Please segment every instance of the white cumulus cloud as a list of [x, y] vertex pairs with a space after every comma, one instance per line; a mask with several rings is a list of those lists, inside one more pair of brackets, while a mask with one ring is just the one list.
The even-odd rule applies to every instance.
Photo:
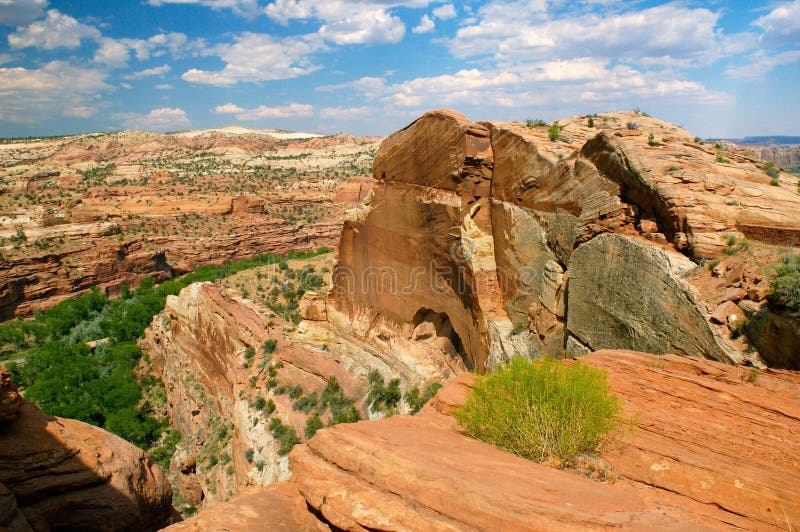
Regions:
[[728, 77], [749, 80], [758, 80], [769, 81], [768, 76], [774, 69], [780, 66], [794, 63], [800, 61], [800, 50], [791, 50], [783, 52], [771, 54], [766, 54], [763, 51], [750, 56], [750, 62], [744, 65], [730, 67], [724, 72]]
[[76, 106], [66, 109], [63, 113], [64, 116], [68, 116], [80, 118], [88, 118], [95, 115], [97, 113], [97, 109], [95, 107], [86, 105], [79, 105], [81, 106]]
[[779, 5], [767, 14], [757, 19], [753, 24], [764, 30], [763, 41], [768, 44], [780, 45], [787, 44], [796, 46], [800, 45], [800, 0], [795, 1]]
[[112, 91], [113, 87], [106, 82], [106, 73], [100, 70], [74, 66], [62, 61], [54, 61], [37, 68], [30, 69], [21, 67], [0, 68], [0, 120], [18, 123], [30, 123], [64, 113], [64, 110], [87, 108], [104, 93]]
[[310, 56], [322, 46], [313, 36], [305, 36], [277, 39], [267, 34], [244, 33], [236, 37], [234, 43], [220, 45], [213, 49], [214, 55], [218, 55], [226, 64], [222, 70], [212, 71], [196, 69], [190, 69], [181, 76], [184, 80], [191, 83], [221, 86], [231, 86], [241, 82], [259, 82], [293, 78], [308, 74], [320, 68], [311, 62]]
[[55, 49], [60, 47], [73, 49], [79, 47], [82, 39], [89, 39], [100, 40], [101, 34], [97, 28], [79, 22], [74, 18], [55, 9], [47, 10], [46, 19], [35, 22], [26, 27], [18, 28], [16, 32], [8, 35], [9, 45], [13, 48], [21, 48], [34, 47], [47, 50]]
[[341, 19], [327, 23], [320, 27], [319, 34], [326, 39], [337, 44], [391, 43], [396, 43], [402, 40], [405, 33], [405, 26], [400, 18], [383, 10], [372, 10], [359, 12]]
[[704, 8], [690, 8], [677, 4], [667, 4], [640, 10], [577, 14], [555, 17], [546, 12], [546, 6], [537, 3], [495, 1], [481, 8], [478, 21], [474, 24], [462, 27], [448, 43], [452, 53], [461, 58], [487, 56], [500, 61], [534, 61], [546, 59], [582, 57], [589, 51], [594, 57], [673, 64], [677, 62], [694, 63], [706, 61], [717, 56], [721, 45], [717, 26], [719, 14]]
[[136, 80], [154, 76], [163, 76], [171, 71], [171, 67], [166, 64], [161, 66], [144, 69], [133, 73], [126, 76], [126, 79], [132, 80]]
[[47, 4], [47, 0], [0, 0], [0, 24], [14, 27], [27, 24], [38, 18], [42, 15]]
[[284, 105], [276, 106], [270, 106], [262, 105], [255, 108], [246, 109], [232, 103], [217, 106], [213, 109], [216, 114], [230, 114], [235, 116], [238, 120], [245, 121], [252, 121], [264, 119], [275, 119], [313, 116], [314, 110], [313, 105], [290, 102]]
[[432, 32], [435, 28], [435, 24], [433, 20], [426, 14], [422, 16], [422, 17], [418, 25], [413, 28], [412, 32], [416, 34], [422, 34]]
[[443, 20], [447, 20], [453, 18], [457, 16], [456, 10], [452, 4], [446, 4], [441, 6], [434, 9], [432, 14], [438, 19]]
[[130, 55], [128, 47], [121, 42], [113, 39], [105, 38], [101, 41], [100, 47], [96, 51], [94, 55], [94, 61], [98, 63], [120, 68], [126, 66]]
[[128, 113], [117, 114], [115, 118], [121, 121], [124, 128], [131, 129], [137, 129], [149, 131], [166, 131], [190, 126], [190, 122], [184, 110], [177, 108], [171, 108], [165, 107], [152, 110], [146, 114]]

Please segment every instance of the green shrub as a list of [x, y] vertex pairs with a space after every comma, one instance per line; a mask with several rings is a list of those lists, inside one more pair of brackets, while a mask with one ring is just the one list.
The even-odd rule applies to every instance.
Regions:
[[592, 117], [589, 117], [587, 123], [588, 127], [593, 128], [595, 124], [594, 125], [594, 121]]
[[295, 400], [292, 405], [293, 409], [301, 411], [305, 413], [309, 413], [312, 409], [317, 407], [318, 403], [318, 397], [316, 392], [312, 392], [309, 396], [302, 396]]
[[442, 387], [442, 383], [434, 382], [426, 387], [424, 393], [420, 393], [419, 389], [415, 387], [406, 394], [405, 399], [410, 409], [410, 414], [416, 414]]
[[354, 405], [354, 401], [346, 396], [342, 390], [335, 376], [331, 376], [327, 384], [320, 397], [318, 408], [321, 415], [326, 408], [330, 408], [331, 418], [329, 425], [333, 425], [341, 423], [347, 423], [359, 421], [361, 417]]
[[367, 396], [367, 403], [373, 411], [382, 411], [387, 414], [393, 413], [399, 403], [402, 396], [399, 379], [391, 379], [387, 385], [385, 385], [383, 376], [376, 370], [372, 370], [368, 376], [371, 387]]
[[268, 339], [263, 343], [262, 348], [263, 353], [265, 357], [271, 355], [275, 350], [277, 345], [277, 341], [273, 339]]
[[786, 256], [782, 264], [777, 267], [776, 275], [771, 282], [771, 292], [768, 296], [768, 301], [774, 306], [788, 309], [800, 315], [800, 254], [791, 254]]
[[594, 451], [614, 428], [620, 408], [619, 400], [611, 393], [604, 370], [592, 368], [580, 362], [565, 366], [560, 360], [546, 359], [533, 362], [518, 357], [496, 373], [479, 379], [463, 407], [455, 410], [455, 417], [471, 436], [503, 448], [517, 455], [540, 462], [553, 458], [566, 460], [578, 453]]
[[530, 119], [526, 120], [526, 126], [530, 128], [537, 127], [543, 127], [547, 125], [545, 121], [537, 118], [538, 119]]
[[269, 429], [274, 437], [279, 443], [278, 454], [282, 456], [288, 454], [295, 445], [300, 442], [300, 440], [294, 428], [288, 425], [284, 425], [279, 418], [273, 417], [270, 422]]
[[555, 141], [559, 139], [560, 134], [564, 127], [565, 126], [561, 126], [557, 121], [549, 126], [548, 131], [548, 136], [551, 141]]
[[315, 413], [307, 419], [304, 432], [307, 440], [314, 436], [315, 433], [324, 426], [318, 413]]

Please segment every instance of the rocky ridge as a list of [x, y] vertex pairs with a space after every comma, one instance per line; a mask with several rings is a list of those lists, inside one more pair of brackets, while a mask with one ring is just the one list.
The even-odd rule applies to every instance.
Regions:
[[[290, 427], [302, 438], [311, 412], [299, 409], [295, 401], [303, 397], [320, 397], [331, 379], [335, 379], [345, 396], [352, 399], [362, 418], [381, 417], [379, 413], [370, 411], [365, 401], [369, 385], [367, 378], [370, 371], [376, 370], [387, 379], [400, 378], [404, 389], [446, 379], [455, 373], [439, 350], [404, 343], [385, 350], [358, 339], [342, 336], [326, 322], [303, 321], [295, 332], [286, 334], [291, 325], [258, 303], [242, 298], [237, 292], [209, 283], [198, 283], [185, 288], [179, 296], [169, 296], [164, 311], [154, 318], [140, 344], [148, 359], [141, 370], [164, 381], [167, 395], [167, 411], [172, 425], [182, 433], [182, 439], [170, 465], [178, 488], [186, 499], [195, 505], [210, 504], [229, 499], [245, 484], [265, 485], [288, 478], [291, 474], [287, 456], [280, 452], [281, 442], [268, 427], [273, 417]], [[268, 339], [277, 342], [273, 353], [265, 353], [262, 348]], [[293, 387], [301, 394], [291, 396]]]
[[[756, 347], [732, 333], [739, 319], [759, 314], [784, 319], [765, 304], [769, 267], [785, 249], [775, 243], [800, 231], [790, 213], [800, 205], [796, 179], [784, 174], [778, 187], [748, 154], [731, 149], [722, 153], [657, 119], [624, 113], [606, 114], [589, 127], [584, 116], [565, 120], [555, 141], [545, 128], [490, 122], [476, 124], [449, 110], [432, 111], [385, 140], [376, 156], [371, 189], [345, 219], [330, 293], [307, 293], [299, 304], [304, 321], [294, 328], [257, 303], [211, 283], [189, 286], [156, 317], [140, 346], [150, 357], [146, 371], [166, 382], [169, 416], [184, 436], [170, 467], [184, 496], [206, 507], [185, 527], [216, 526], [228, 519], [245, 525], [264, 513], [252, 508], [283, 499], [291, 510], [273, 517], [301, 528], [324, 526], [349, 530], [486, 528], [490, 523], [521, 530], [533, 514], [543, 528], [629, 527], [636, 528], [769, 528], [796, 521], [795, 482], [798, 382], [796, 373], [724, 365], [707, 359], [764, 367], [794, 330], [790, 317]], [[608, 371], [612, 387], [638, 422], [598, 456], [581, 457], [574, 471], [557, 470], [516, 458], [460, 434], [449, 411], [462, 400], [470, 379], [460, 377], [417, 416], [392, 416], [370, 406], [372, 372], [397, 381], [398, 413], [407, 413], [410, 390], [475, 370], [480, 373], [514, 356], [533, 357], [576, 355]], [[286, 455], [278, 427], [290, 427], [300, 436], [310, 418], [303, 401], [324, 395], [333, 377], [365, 421], [324, 428]], [[588, 354], [602, 348], [648, 350], [660, 356], [617, 350]], [[260, 352], [261, 345], [275, 340], [275, 352]], [[790, 367], [797, 356], [791, 353], [782, 364]]]

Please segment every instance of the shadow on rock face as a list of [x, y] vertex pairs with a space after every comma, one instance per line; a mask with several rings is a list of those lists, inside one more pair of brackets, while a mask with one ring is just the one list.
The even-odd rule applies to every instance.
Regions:
[[126, 441], [103, 430], [79, 421], [47, 416], [32, 404], [22, 402], [8, 376], [8, 372], [0, 368], [2, 379], [0, 388], [0, 528], [12, 531], [47, 530], [155, 530], [169, 523], [171, 515], [171, 488], [162, 471], [139, 449]]

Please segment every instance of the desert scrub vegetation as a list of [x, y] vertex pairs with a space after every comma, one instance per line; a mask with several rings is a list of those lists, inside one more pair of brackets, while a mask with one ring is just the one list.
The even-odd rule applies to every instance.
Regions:
[[112, 175], [116, 168], [116, 164], [112, 164], [97, 166], [93, 168], [78, 172], [82, 177], [82, 181], [90, 186], [100, 186], [105, 185], [108, 177]]
[[548, 136], [551, 141], [555, 141], [559, 140], [561, 132], [564, 128], [564, 126], [560, 125], [558, 121], [556, 121], [548, 127]]
[[784, 259], [782, 263], [777, 266], [775, 277], [772, 279], [770, 287], [771, 291], [767, 297], [771, 305], [780, 308], [784, 308], [792, 311], [795, 315], [800, 316], [800, 254], [788, 254]]
[[548, 358], [532, 362], [517, 357], [494, 374], [479, 378], [465, 404], [455, 411], [455, 417], [470, 436], [502, 448], [519, 456], [539, 462], [557, 461], [562, 464], [576, 454], [595, 451], [615, 428], [621, 407], [618, 399], [611, 393], [604, 370], [590, 367], [579, 361], [566, 366], [563, 361]]
[[405, 394], [404, 398], [409, 407], [410, 413], [413, 414], [417, 413], [429, 400], [435, 396], [438, 391], [442, 388], [442, 384], [438, 382], [433, 382], [424, 388], [424, 391], [420, 392], [419, 388], [415, 386]]

